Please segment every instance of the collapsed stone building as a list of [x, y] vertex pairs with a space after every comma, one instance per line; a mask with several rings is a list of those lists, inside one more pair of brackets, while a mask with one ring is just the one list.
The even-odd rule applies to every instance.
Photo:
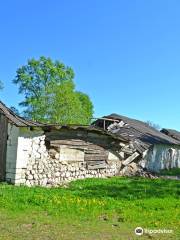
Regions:
[[18, 116], [8, 108], [0, 101], [0, 180], [10, 182], [16, 184], [22, 184], [30, 186], [38, 185], [45, 186], [59, 185], [65, 182], [77, 179], [97, 177], [109, 177], [117, 175], [146, 175], [150, 174], [145, 170], [158, 171], [163, 168], [180, 167], [180, 141], [162, 133], [148, 126], [147, 124], [137, 120], [131, 119], [117, 115], [112, 115], [101, 118], [97, 120], [90, 126], [69, 125], [63, 126], [55, 124], [46, 124], [30, 121]]

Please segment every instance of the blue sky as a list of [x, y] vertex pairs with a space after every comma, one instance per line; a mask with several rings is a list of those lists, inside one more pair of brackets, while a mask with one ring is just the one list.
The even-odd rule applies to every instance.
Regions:
[[26, 63], [28, 59], [33, 57], [37, 58], [42, 55], [60, 60], [74, 69], [75, 73], [76, 88], [89, 94], [94, 104], [96, 116], [106, 115], [114, 112], [142, 120], [150, 120], [165, 127], [180, 129], [180, 13], [180, 2], [172, 0], [137, 0], [110, 0], [25, 0], [8, 0], [0, 2], [0, 79], [4, 84], [5, 88], [0, 94], [0, 98], [9, 106], [13, 105], [17, 107], [23, 96], [18, 95], [18, 88], [11, 83], [16, 74], [16, 69]]

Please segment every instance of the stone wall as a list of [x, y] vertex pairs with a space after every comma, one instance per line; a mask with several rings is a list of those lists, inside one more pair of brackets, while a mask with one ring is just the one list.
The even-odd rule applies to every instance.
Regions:
[[99, 133], [96, 133], [83, 130], [73, 130], [63, 129], [44, 133], [42, 130], [37, 131], [21, 128], [9, 125], [8, 130], [7, 156], [6, 173], [6, 180], [16, 184], [24, 184], [30, 186], [38, 185], [43, 186], [57, 186], [73, 180], [87, 178], [100, 178], [118, 175], [124, 175], [129, 176], [136, 175], [145, 176], [143, 168], [156, 172], [164, 168], [180, 167], [180, 147], [173, 148], [173, 146], [163, 145], [159, 144], [144, 152], [143, 156], [136, 150], [131, 142], [122, 142], [121, 140], [111, 139], [111, 136], [104, 136]]
[[145, 152], [144, 153], [143, 159], [140, 163], [141, 165], [150, 171], [157, 172], [158, 172], [162, 169], [179, 168], [180, 168], [180, 147], [178, 146], [169, 145], [163, 144], [157, 144]]
[[84, 160], [84, 151], [81, 149], [71, 149], [65, 146], [59, 146], [59, 148], [47, 148], [45, 141], [46, 136], [41, 132], [34, 132], [30, 134], [30, 132], [23, 132], [21, 130], [18, 138], [16, 134], [17, 153], [14, 154], [14, 175], [10, 176], [7, 172], [7, 176], [12, 183], [19, 184], [24, 184], [28, 186], [40, 185], [41, 186], [56, 186], [76, 179], [91, 178], [95, 178], [113, 176], [117, 174], [121, 166], [121, 162], [113, 152], [108, 152], [108, 159], [106, 167], [99, 165], [99, 169], [90, 169]]

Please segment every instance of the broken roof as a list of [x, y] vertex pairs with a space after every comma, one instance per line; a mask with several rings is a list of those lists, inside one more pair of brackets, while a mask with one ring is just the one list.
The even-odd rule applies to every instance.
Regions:
[[51, 128], [55, 127], [61, 129], [59, 128], [65, 127], [71, 129], [86, 129], [90, 131], [98, 131], [104, 134], [110, 135], [115, 138], [120, 140], [125, 141], [135, 140], [141, 142], [141, 146], [146, 149], [151, 145], [156, 143], [180, 145], [180, 133], [174, 130], [166, 129], [166, 133], [165, 131], [160, 132], [157, 130], [151, 127], [146, 123], [138, 120], [133, 119], [120, 115], [116, 114], [112, 114], [104, 117], [109, 124], [112, 124], [112, 121], [109, 119], [122, 121], [126, 123], [123, 127], [119, 127], [118, 129], [107, 132], [107, 130], [97, 129], [97, 125], [102, 128], [100, 122], [104, 121], [103, 119], [99, 119], [93, 123], [93, 126], [70, 125], [65, 126], [61, 126], [58, 124], [47, 124], [29, 120], [23, 118], [14, 113], [13, 111], [0, 101], [0, 113], [6, 116], [9, 122], [13, 124], [18, 127], [40, 127], [44, 129]]
[[165, 134], [166, 134], [166, 135], [171, 137], [179, 141], [180, 141], [180, 132], [173, 129], [166, 129], [164, 128], [160, 131]]
[[68, 125], [59, 125], [55, 124], [57, 125], [47, 125], [42, 127], [45, 132], [47, 132], [53, 130], [70, 130], [87, 131], [93, 133], [95, 133], [110, 137], [117, 140], [124, 142], [128, 142], [128, 139], [124, 138], [123, 136], [119, 136], [106, 130], [101, 129], [94, 126], [84, 125], [72, 125], [74, 124]]
[[4, 114], [9, 121], [10, 122], [16, 126], [19, 127], [33, 127], [44, 126], [47, 124], [40, 123], [33, 121], [27, 120], [21, 117], [16, 114], [9, 108], [3, 103], [0, 100], [0, 113]]
[[[115, 120], [119, 120], [120, 123], [122, 120], [125, 124], [121, 127], [120, 125], [117, 129], [110, 129], [111, 132], [124, 137], [130, 140], [136, 141], [140, 143], [146, 150], [150, 145], [157, 144], [167, 144], [180, 145], [180, 137], [179, 139], [175, 139], [170, 136], [166, 135], [163, 133], [150, 126], [146, 123], [142, 121], [130, 118], [120, 115], [114, 113], [114, 114], [109, 115], [104, 117], [105, 118]], [[103, 119], [99, 119], [93, 123], [93, 125], [101, 127], [103, 127]], [[111, 122], [110, 121], [108, 125], [108, 120], [107, 121], [106, 129], [109, 125], [113, 123]]]
[[109, 136], [115, 139], [125, 142], [129, 141], [128, 140], [122, 136], [118, 136], [105, 130], [100, 129], [93, 126], [85, 125], [87, 126], [79, 125], [69, 125], [51, 124], [47, 124], [29, 120], [24, 119], [24, 118], [19, 116], [16, 114], [9, 108], [3, 103], [0, 100], [0, 113], [4, 115], [5, 115], [9, 122], [18, 127], [30, 127], [34, 128], [35, 127], [39, 127], [43, 129], [44, 131], [55, 130], [65, 129], [78, 130], [85, 130], [104, 135]]

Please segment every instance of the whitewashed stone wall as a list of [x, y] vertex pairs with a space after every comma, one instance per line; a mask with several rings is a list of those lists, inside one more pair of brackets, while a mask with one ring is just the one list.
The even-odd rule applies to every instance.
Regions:
[[[16, 184], [26, 183], [25, 182], [25, 178], [24, 173], [27, 166], [28, 160], [29, 162], [30, 153], [33, 149], [32, 148], [33, 139], [35, 138], [39, 138], [39, 134], [41, 137], [42, 133], [43, 132], [37, 132], [33, 133], [31, 132], [27, 129], [19, 128], [14, 125], [9, 123], [8, 126], [8, 138], [7, 142], [6, 163], [6, 181]], [[38, 137], [35, 136], [37, 135]]]
[[144, 154], [144, 158], [141, 162], [141, 165], [151, 171], [158, 172], [162, 169], [179, 168], [180, 168], [180, 147], [176, 146], [159, 144], [157, 145], [156, 143], [151, 149], [147, 150]]
[[[10, 149], [8, 147], [8, 157], [11, 165], [7, 165], [6, 173], [6, 179], [16, 184], [23, 184], [29, 186], [39, 185], [42, 186], [54, 186], [64, 184], [62, 183], [67, 182], [78, 179], [97, 177], [102, 177], [113, 176], [117, 174], [121, 165], [121, 163], [117, 157], [113, 153], [109, 153], [109, 163], [106, 168], [93, 170], [87, 168], [86, 163], [84, 160], [84, 154], [83, 150], [74, 149], [70, 149], [65, 146], [61, 146], [60, 148], [56, 150], [52, 148], [48, 150], [45, 145], [45, 135], [41, 132], [32, 132], [25, 130], [19, 129], [19, 131], [17, 127], [13, 128], [14, 133], [13, 134], [9, 132], [12, 140]], [[11, 172], [8, 170], [12, 169]]]

